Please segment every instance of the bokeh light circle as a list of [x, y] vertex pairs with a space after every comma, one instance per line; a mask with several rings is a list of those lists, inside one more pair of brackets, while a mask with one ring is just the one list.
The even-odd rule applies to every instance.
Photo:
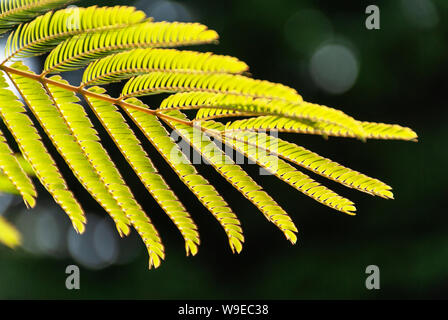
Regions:
[[347, 91], [355, 84], [359, 71], [359, 63], [353, 51], [347, 45], [336, 43], [329, 43], [321, 46], [314, 52], [310, 60], [309, 69], [312, 80], [320, 89], [332, 94], [341, 94]]

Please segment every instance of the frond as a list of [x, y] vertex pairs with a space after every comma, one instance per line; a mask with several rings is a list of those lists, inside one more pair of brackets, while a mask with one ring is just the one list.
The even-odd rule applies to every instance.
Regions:
[[[25, 77], [18, 75], [12, 75], [11, 77], [14, 83], [20, 91], [30, 109], [58, 151], [70, 168], [77, 179], [92, 196], [110, 215], [113, 219], [120, 235], [128, 235], [130, 231], [129, 226], [130, 223], [117, 202], [109, 192], [92, 166], [84, 152], [78, 136], [70, 128], [67, 124], [60, 111], [55, 105], [40, 83]], [[18, 62], [14, 65], [17, 69], [30, 72], [29, 68]], [[83, 130], [83, 134], [87, 132]]]
[[73, 37], [61, 43], [50, 53], [45, 62], [44, 70], [44, 74], [73, 70], [80, 68], [92, 61], [110, 54], [138, 48], [171, 47], [205, 43], [209, 43], [217, 40], [218, 36], [216, 32], [199, 23], [155, 22], [148, 22], [116, 30], [108, 31], [90, 34], [85, 34]]
[[[213, 166], [217, 172], [223, 176], [229, 183], [239, 191], [261, 211], [267, 219], [276, 225], [284, 234], [290, 242], [295, 243], [297, 239], [295, 233], [297, 229], [290, 217], [245, 171], [212, 142], [207, 135], [203, 134], [198, 128], [192, 127], [173, 120], [163, 119], [168, 124], [199, 152], [205, 160]], [[178, 119], [187, 119], [181, 112], [175, 110], [164, 112], [165, 114]]]
[[154, 48], [142, 49], [138, 48], [133, 50], [112, 55], [102, 59], [90, 63], [83, 75], [82, 85], [85, 86], [89, 85], [109, 83], [131, 78], [133, 76], [151, 73], [160, 71], [192, 74], [225, 73], [241, 73], [248, 70], [248, 66], [243, 62], [231, 56], [216, 55], [209, 52], [204, 53], [192, 51], [171, 49], [152, 49]]
[[[74, 136], [76, 136], [85, 155], [108, 190], [117, 201], [119, 205], [131, 223], [138, 232], [147, 247], [150, 259], [150, 266], [158, 267], [164, 257], [164, 248], [159, 235], [152, 223], [135, 199], [113, 162], [106, 151], [102, 146], [99, 140], [97, 133], [75, 94], [63, 88], [49, 84], [47, 89], [55, 104], [59, 109], [66, 123], [72, 132]], [[68, 83], [59, 76], [55, 76], [50, 78], [61, 83], [66, 84]]]
[[9, 223], [6, 219], [1, 216], [0, 217], [0, 243], [2, 243], [7, 246], [11, 248], [15, 248], [21, 244], [21, 236], [20, 234], [14, 226]]
[[76, 1], [72, 0], [0, 0], [0, 34], [4, 33], [11, 29], [15, 25], [29, 21], [40, 14], [53, 9], [67, 5]]
[[[149, 267], [158, 267], [165, 258], [164, 246], [157, 230], [136, 199], [102, 142], [91, 120], [98, 120], [146, 189], [175, 225], [184, 239], [186, 254], [196, 255], [200, 242], [198, 229], [190, 214], [155, 166], [128, 121], [133, 122], [185, 185], [210, 212], [225, 231], [231, 250], [238, 253], [243, 249], [244, 238], [240, 220], [214, 186], [197, 171], [194, 165], [202, 160], [211, 165], [227, 182], [247, 199], [294, 244], [297, 240], [297, 228], [288, 213], [235, 161], [230, 158], [230, 151], [240, 160], [248, 160], [313, 199], [331, 208], [350, 214], [357, 211], [353, 203], [309, 177], [303, 169], [357, 190], [385, 198], [393, 198], [392, 188], [385, 183], [342, 165], [295, 144], [267, 134], [266, 131], [287, 132], [366, 139], [391, 139], [417, 141], [417, 134], [409, 128], [393, 124], [360, 121], [338, 109], [304, 101], [296, 90], [283, 84], [250, 78], [248, 65], [234, 57], [172, 48], [191, 45], [217, 43], [218, 33], [199, 23], [154, 22], [142, 12], [131, 6], [63, 8], [75, 0], [0, 0], [0, 35], [10, 31], [6, 44], [4, 61], [0, 63], [0, 72], [6, 74], [20, 94], [20, 100], [0, 74], [0, 116], [9, 133], [0, 129], [0, 191], [21, 195], [27, 207], [35, 206], [37, 193], [30, 177], [35, 176], [67, 214], [77, 232], [82, 233], [85, 228], [86, 218], [80, 205], [70, 190], [43, 141], [48, 139], [82, 186], [104, 209], [114, 221], [120, 236], [129, 235], [132, 226], [137, 230], [149, 253]], [[0, 241], [10, 246], [19, 245], [20, 235], [0, 216]], [[37, 75], [20, 62], [11, 64], [7, 62], [48, 53], [42, 72]], [[71, 85], [59, 75], [48, 75], [85, 68], [80, 85]], [[114, 98], [98, 85], [105, 85], [127, 80], [119, 96]], [[136, 97], [163, 94], [160, 105], [150, 108]], [[20, 155], [15, 155], [6, 138], [10, 132], [20, 150]], [[178, 144], [176, 138], [181, 139], [186, 145]], [[190, 159], [191, 149], [196, 151]]]
[[[187, 157], [182, 152], [177, 144], [172, 139], [166, 130], [155, 116], [136, 110], [124, 108], [126, 113], [145, 135], [148, 140], [158, 151], [176, 173], [181, 180], [195, 195], [198, 199], [213, 215], [221, 225], [226, 233], [232, 251], [239, 253], [242, 249], [242, 245], [244, 238], [240, 222], [236, 215], [218, 192], [204, 177], [200, 175]], [[128, 102], [141, 107], [146, 107], [142, 102], [135, 98], [127, 99]]]
[[57, 202], [69, 216], [76, 231], [82, 233], [84, 230], [85, 219], [83, 210], [73, 195], [69, 190], [54, 161], [43, 144], [38, 133], [31, 120], [27, 115], [24, 106], [10, 90], [3, 76], [0, 76], [0, 103], [1, 101], [0, 115], [17, 143], [23, 155], [32, 167], [40, 181]]
[[42, 54], [49, 51], [63, 41], [71, 37], [79, 34], [105, 31], [129, 26], [130, 25], [142, 22], [146, 16], [142, 11], [138, 11], [133, 7], [122, 6], [106, 7], [100, 7], [93, 6], [86, 8], [74, 7], [47, 13], [38, 17], [29, 23], [21, 25], [9, 35], [5, 50], [7, 61], [13, 57], [28, 57]]
[[35, 199], [37, 195], [35, 188], [31, 180], [26, 173], [19, 162], [16, 157], [12, 152], [3, 134], [0, 129], [0, 172], [7, 177], [7, 178], [22, 197], [27, 207], [35, 207]]
[[[197, 228], [190, 215], [156, 169], [146, 153], [142, 148], [139, 141], [136, 137], [114, 105], [105, 101], [86, 96], [88, 103], [121, 152], [152, 196], [172, 220], [184, 237], [185, 243], [185, 247], [187, 255], [191, 252], [194, 256], [197, 252], [197, 246], [200, 242]], [[105, 89], [98, 87], [92, 87], [88, 91], [100, 94], [105, 94]]]
[[293, 89], [280, 84], [249, 78], [241, 75], [223, 74], [195, 74], [183, 73], [161, 72], [151, 72], [151, 73], [139, 76], [132, 79], [126, 83], [121, 94], [122, 98], [137, 96], [141, 96], [166, 92], [185, 92], [192, 91], [216, 93], [226, 93], [248, 97], [257, 98], [277, 99], [297, 103], [302, 101], [301, 96]]
[[276, 137], [262, 133], [252, 132], [223, 131], [226, 137], [233, 141], [233, 139], [247, 143], [257, 148], [262, 149], [270, 154], [278, 156], [322, 176], [351, 188], [388, 199], [393, 197], [391, 190], [392, 188], [377, 179], [371, 178], [363, 174], [343, 166], [306, 149], [293, 143], [288, 142]]
[[364, 139], [365, 134], [362, 128], [355, 119], [343, 113], [342, 111], [319, 105], [306, 102], [293, 103], [282, 101], [248, 97], [239, 95], [210, 93], [206, 92], [190, 92], [186, 93], [180, 93], [172, 95], [162, 101], [159, 109], [191, 109], [210, 108], [235, 111], [257, 115], [274, 115], [297, 120], [310, 120], [339, 125], [351, 131], [359, 138]]
[[[224, 136], [224, 143], [231, 145], [234, 149], [243, 154], [249, 159], [255, 162], [269, 172], [311, 198], [329, 207], [348, 214], [353, 215], [356, 210], [353, 202], [345, 198], [340, 196], [333, 191], [320, 184], [305, 174], [297, 170], [289, 164], [279, 158], [275, 155], [266, 152], [267, 150], [262, 147], [267, 145], [266, 136], [259, 136], [259, 141], [255, 140], [255, 143], [248, 143], [247, 139], [234, 139]], [[201, 124], [204, 127], [219, 132], [225, 128], [221, 123], [211, 121], [207, 121]], [[218, 134], [216, 138], [221, 138]]]
[[[260, 116], [247, 119], [237, 120], [226, 123], [226, 131], [240, 131], [249, 130], [253, 131], [262, 130], [277, 130], [280, 132], [288, 132], [312, 134], [327, 136], [350, 137], [356, 137], [354, 133], [346, 128], [334, 124], [315, 121], [299, 120], [276, 116]], [[389, 139], [415, 141], [417, 138], [417, 134], [409, 128], [400, 126], [395, 124], [389, 124], [370, 122], [359, 121], [359, 124], [365, 133], [365, 137], [369, 139]]]

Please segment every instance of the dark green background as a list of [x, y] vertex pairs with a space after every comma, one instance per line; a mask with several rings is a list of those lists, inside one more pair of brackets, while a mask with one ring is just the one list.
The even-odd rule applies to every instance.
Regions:
[[[137, 192], [141, 187], [132, 175], [128, 176], [134, 191], [157, 225], [166, 245], [167, 259], [158, 270], [147, 271], [147, 255], [141, 244], [138, 258], [130, 264], [110, 267], [96, 272], [81, 267], [81, 291], [65, 290], [65, 267], [75, 262], [70, 259], [41, 256], [0, 248], [0, 298], [148, 298], [152, 299], [215, 298], [325, 299], [332, 298], [448, 298], [448, 245], [446, 201], [447, 189], [446, 174], [448, 129], [446, 101], [447, 71], [448, 1], [432, 0], [438, 19], [435, 25], [426, 27], [407, 19], [403, 11], [402, 1], [347, 1], [343, 4], [339, 1], [272, 0], [218, 1], [183, 1], [196, 21], [206, 24], [220, 33], [220, 45], [197, 48], [236, 56], [249, 63], [253, 77], [284, 83], [297, 89], [306, 100], [339, 108], [361, 120], [403, 124], [412, 128], [419, 134], [419, 143], [392, 141], [369, 141], [365, 143], [352, 139], [331, 138], [327, 141], [317, 136], [289, 135], [283, 136], [343, 164], [384, 181], [394, 187], [395, 201], [376, 198], [340, 186], [332, 182], [326, 184], [357, 203], [358, 215], [351, 217], [324, 207], [272, 177], [258, 177], [256, 168], [246, 167], [292, 216], [299, 229], [299, 242], [292, 247], [274, 226], [268, 223], [254, 207], [208, 168], [200, 168], [218, 187], [241, 218], [247, 242], [241, 255], [233, 255], [227, 245], [224, 233], [216, 222], [169, 172], [168, 180], [187, 205], [199, 226], [202, 242], [197, 257], [185, 257], [181, 238], [170, 222], [147, 196]], [[331, 22], [334, 34], [349, 41], [356, 50], [360, 66], [358, 78], [353, 88], [343, 94], [332, 95], [316, 87], [306, 70], [314, 44], [322, 40], [320, 25], [303, 23], [291, 31], [298, 43], [294, 45], [285, 35], [285, 24], [294, 13], [305, 8], [318, 10]], [[370, 31], [364, 27], [366, 5], [377, 3], [381, 11], [381, 29]], [[365, 267], [372, 264], [378, 265], [381, 271], [381, 289], [369, 291], [365, 287]], [[81, 200], [103, 215], [78, 187], [74, 186]], [[48, 195], [40, 189], [41, 199], [44, 203]], [[114, 3], [131, 4], [128, 0]], [[101, 2], [83, 1], [88, 4]]]

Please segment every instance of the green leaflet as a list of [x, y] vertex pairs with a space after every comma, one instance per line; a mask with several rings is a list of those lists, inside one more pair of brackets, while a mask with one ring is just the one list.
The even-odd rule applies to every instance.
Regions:
[[16, 186], [12, 183], [8, 177], [1, 172], [0, 173], [0, 194], [2, 193], [13, 194], [19, 196], [20, 196], [20, 194]]
[[24, 170], [8, 145], [4, 136], [0, 130], [0, 172], [7, 177], [7, 178], [22, 197], [27, 207], [34, 207], [36, 201], [35, 199], [37, 195], [36, 191], [32, 182]]
[[185, 93], [179, 93], [164, 99], [160, 106], [160, 109], [195, 109], [206, 108], [227, 109], [235, 111], [257, 115], [275, 115], [302, 121], [302, 119], [327, 123], [334, 124], [341, 126], [351, 131], [359, 138], [364, 139], [365, 134], [362, 128], [355, 119], [343, 113], [342, 111], [319, 105], [306, 102], [296, 103], [292, 103], [283, 101], [249, 97], [238, 95], [202, 92], [189, 92]]
[[50, 53], [45, 62], [44, 71], [45, 74], [79, 69], [92, 61], [106, 56], [110, 54], [137, 48], [162, 47], [171, 47], [204, 43], [208, 43], [216, 40], [218, 36], [216, 32], [212, 30], [208, 30], [206, 26], [198, 23], [190, 23], [149, 22], [120, 29], [90, 34], [85, 34], [73, 37], [61, 43]]
[[[11, 180], [1, 169], [0, 172], [0, 192], [8, 193], [16, 195], [21, 196], [21, 194], [17, 188]], [[20, 169], [25, 173], [26, 177], [35, 177], [35, 174], [32, 168], [29, 164], [23, 157], [21, 154], [14, 154], [15, 161], [17, 161], [20, 166]], [[28, 208], [34, 206], [31, 206], [32, 202], [30, 198], [30, 203], [25, 203]], [[33, 184], [30, 185], [34, 188]], [[36, 195], [37, 197], [37, 192]]]
[[[130, 231], [129, 226], [130, 223], [117, 202], [109, 192], [88, 160], [77, 137], [67, 124], [64, 119], [59, 110], [53, 103], [40, 83], [25, 77], [17, 75], [12, 75], [11, 77], [23, 96], [27, 104], [51, 140], [53, 144], [69, 166], [75, 176], [83, 186], [92, 196], [110, 215], [114, 221], [120, 236], [128, 235]], [[27, 66], [17, 62], [14, 66], [18, 69], [30, 72]]]
[[[271, 154], [282, 158], [314, 172], [315, 173], [342, 184], [348, 187], [356, 189], [373, 195], [377, 195], [387, 199], [393, 198], [391, 187], [380, 181], [369, 177], [363, 174], [343, 166], [297, 145], [263, 133], [252, 132], [222, 131], [232, 142], [232, 138], [252, 145], [265, 150]], [[224, 130], [223, 125], [219, 129]]]
[[[115, 199], [143, 240], [148, 250], [150, 266], [158, 267], [164, 257], [164, 248], [158, 233], [151, 221], [134, 198], [130, 190], [126, 184], [106, 151], [102, 146], [96, 132], [83, 108], [79, 103], [79, 100], [74, 93], [63, 88], [52, 85], [48, 85], [49, 93], [58, 107], [62, 115], [73, 134], [78, 139], [79, 143], [92, 166], [101, 179], [103, 183]], [[59, 76], [54, 76], [52, 79], [64, 84], [68, 83]]]
[[[244, 239], [240, 222], [238, 218], [215, 188], [203, 177], [197, 171], [190, 161], [182, 152], [179, 147], [172, 139], [166, 130], [159, 121], [156, 116], [132, 109], [125, 108], [126, 112], [133, 121], [140, 129], [151, 143], [160, 153], [186, 186], [191, 190], [202, 204], [211, 212], [221, 225], [225, 231], [229, 240], [229, 244], [233, 252], [241, 252]], [[148, 107], [136, 98], [132, 98], [125, 101], [141, 107]]]
[[[342, 212], [353, 215], [356, 210], [353, 202], [345, 198], [340, 196], [331, 190], [320, 184], [305, 174], [297, 170], [289, 164], [279, 158], [275, 155], [266, 152], [268, 148], [262, 148], [270, 143], [275, 151], [277, 141], [267, 141], [268, 136], [262, 135], [251, 144], [247, 142], [248, 138], [244, 136], [242, 140], [229, 138], [228, 136], [224, 136], [224, 142], [231, 145], [235, 149], [243, 154], [249, 159], [253, 161], [277, 177], [311, 198], [325, 205]], [[201, 124], [206, 128], [211, 129], [217, 132], [224, 130], [224, 126], [218, 122], [210, 121]], [[221, 138], [218, 134], [217, 138]]]
[[93, 6], [85, 8], [74, 7], [47, 13], [38, 17], [29, 23], [21, 25], [9, 35], [6, 46], [6, 56], [8, 60], [14, 57], [28, 57], [46, 53], [66, 39], [78, 34], [104, 31], [132, 25], [143, 21], [145, 15], [142, 11], [138, 11], [133, 7], [122, 6], [106, 7], [100, 7]]
[[20, 154], [15, 154], [16, 160], [17, 160], [24, 171], [28, 176], [35, 177], [35, 173], [34, 171], [26, 159]]
[[[260, 116], [247, 119], [237, 120], [226, 123], [226, 131], [235, 130], [233, 131], [254, 130], [277, 130], [281, 132], [290, 132], [322, 135], [327, 136], [352, 137], [356, 137], [354, 133], [346, 128], [335, 124], [303, 120], [299, 120], [276, 116]], [[359, 121], [359, 124], [365, 133], [365, 137], [369, 139], [390, 139], [415, 141], [417, 138], [417, 134], [409, 128], [393, 124], [376, 123], [372, 122]]]
[[[0, 169], [0, 194], [2, 192], [16, 195], [21, 196], [21, 194], [17, 188], [8, 176]], [[35, 174], [32, 168], [29, 164], [23, 157], [21, 154], [14, 154], [15, 161], [17, 161], [20, 167], [20, 170], [23, 170], [27, 178], [31, 177], [35, 177]], [[28, 208], [31, 207], [30, 204], [25, 202]], [[32, 189], [34, 186], [32, 183]], [[9, 150], [9, 146], [8, 147]]]
[[145, 74], [158, 71], [182, 73], [194, 74], [199, 73], [240, 73], [247, 71], [248, 67], [245, 63], [233, 57], [213, 54], [209, 52], [205, 53], [184, 50], [182, 51], [174, 49], [152, 49], [154, 48], [142, 49], [138, 48], [133, 50], [112, 55], [102, 59], [97, 60], [89, 64], [83, 75], [82, 85], [86, 86], [88, 85], [109, 83], [131, 78], [133, 76]]
[[[268, 220], [275, 224], [293, 244], [297, 241], [296, 233], [297, 229], [290, 217], [244, 170], [231, 159], [220, 149], [205, 135], [198, 129], [172, 120], [164, 120], [201, 154], [206, 161], [212, 164], [215, 169], [233, 186], [238, 190], [262, 212]], [[185, 115], [178, 111], [174, 110], [170, 110], [163, 113], [179, 119], [186, 119]]]
[[0, 34], [5, 33], [14, 26], [21, 23], [26, 22], [44, 12], [75, 2], [74, 0], [4, 0], [0, 0]]
[[29, 117], [26, 115], [26, 111], [23, 105], [11, 91], [7, 89], [7, 83], [2, 75], [0, 78], [0, 98], [1, 104], [0, 111], [0, 115], [10, 131], [13, 135], [23, 155], [30, 164], [42, 184], [69, 216], [76, 231], [82, 233], [84, 230], [85, 219], [83, 211], [71, 192], [69, 191], [63, 178], [59, 172], [54, 161], [49, 154], [41, 141], [38, 133]]
[[[200, 243], [197, 227], [188, 212], [157, 171], [136, 137], [114, 105], [105, 101], [86, 96], [86, 98], [95, 114], [114, 141], [121, 152], [150, 193], [174, 223], [182, 234], [185, 241], [185, 248], [187, 255], [197, 253], [197, 247]], [[98, 87], [93, 87], [88, 91], [100, 94], [105, 94], [105, 89]]]
[[197, 74], [164, 72], [151, 72], [151, 73], [139, 76], [132, 79], [127, 82], [124, 87], [121, 95], [123, 98], [135, 96], [141, 96], [166, 92], [181, 92], [194, 91], [216, 93], [226, 93], [248, 97], [259, 98], [278, 99], [298, 103], [302, 101], [301, 96], [293, 89], [280, 84], [249, 78], [241, 75], [223, 74]]

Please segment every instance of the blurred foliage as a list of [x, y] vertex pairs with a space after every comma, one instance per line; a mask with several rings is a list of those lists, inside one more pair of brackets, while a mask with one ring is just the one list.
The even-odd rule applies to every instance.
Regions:
[[7, 220], [0, 216], [0, 243], [1, 243], [11, 248], [13, 248], [21, 244], [21, 237], [15, 227], [11, 225]]
[[[14, 248], [21, 244], [21, 236], [17, 229], [10, 223], [6, 219], [1, 216], [1, 210], [0, 212], [0, 243], [1, 243], [9, 247]], [[2, 195], [2, 193], [14, 194], [20, 197], [20, 194], [17, 189], [10, 181], [6, 175], [0, 170], [0, 198]], [[34, 172], [28, 162], [21, 156], [17, 156], [17, 159], [23, 169], [28, 175], [33, 176], [35, 175]]]
[[[419, 143], [372, 141], [363, 143], [356, 140], [285, 135], [285, 137], [334, 160], [382, 180], [394, 187], [395, 201], [373, 198], [333, 184], [328, 185], [358, 203], [358, 216], [352, 217], [335, 213], [298, 193], [288, 186], [268, 176], [257, 177], [258, 170], [251, 166], [247, 168], [291, 214], [299, 229], [298, 245], [291, 246], [254, 208], [207, 167], [200, 168], [220, 189], [239, 214], [247, 239], [242, 254], [233, 256], [226, 248], [225, 235], [215, 234], [216, 223], [198, 203], [192, 200], [187, 206], [197, 222], [203, 240], [197, 257], [185, 258], [180, 237], [152, 200], [142, 195], [138, 200], [155, 215], [153, 220], [160, 230], [166, 230], [167, 260], [159, 270], [146, 271], [146, 258], [142, 244], [138, 259], [129, 264], [114, 266], [98, 271], [81, 268], [81, 291], [65, 290], [65, 266], [77, 262], [65, 257], [52, 258], [0, 248], [0, 298], [227, 298], [318, 299], [339, 298], [448, 298], [448, 218], [443, 207], [447, 192], [445, 166], [448, 160], [448, 151], [444, 147], [448, 138], [447, 110], [442, 99], [447, 86], [448, 19], [448, 2], [444, 0], [363, 1], [353, 2], [297, 0], [267, 0], [225, 1], [188, 0], [181, 2], [189, 11], [193, 20], [203, 23], [218, 31], [222, 39], [217, 47], [207, 46], [202, 49], [236, 56], [249, 64], [254, 77], [285, 83], [297, 89], [307, 101], [315, 101], [341, 109], [362, 120], [396, 123], [413, 128], [419, 135]], [[311, 56], [322, 42], [347, 44], [355, 53], [359, 64], [359, 74], [353, 87], [342, 95], [332, 95], [319, 88], [312, 80], [309, 70]], [[381, 29], [368, 31], [365, 27], [365, 7], [376, 3], [381, 9]], [[372, 263], [381, 269], [381, 289], [369, 291], [365, 287], [365, 268]], [[157, 1], [113, 1], [122, 4], [135, 4], [150, 14]], [[187, 190], [172, 175], [168, 180], [178, 194], [188, 196]], [[306, 23], [296, 17], [305, 9], [314, 14]], [[167, 170], [162, 161], [154, 157], [161, 170]], [[47, 196], [41, 188], [39, 201]], [[15, 204], [10, 211], [11, 221], [14, 216]], [[112, 1], [95, 1], [109, 6]], [[91, 211], [100, 210], [92, 204]]]

